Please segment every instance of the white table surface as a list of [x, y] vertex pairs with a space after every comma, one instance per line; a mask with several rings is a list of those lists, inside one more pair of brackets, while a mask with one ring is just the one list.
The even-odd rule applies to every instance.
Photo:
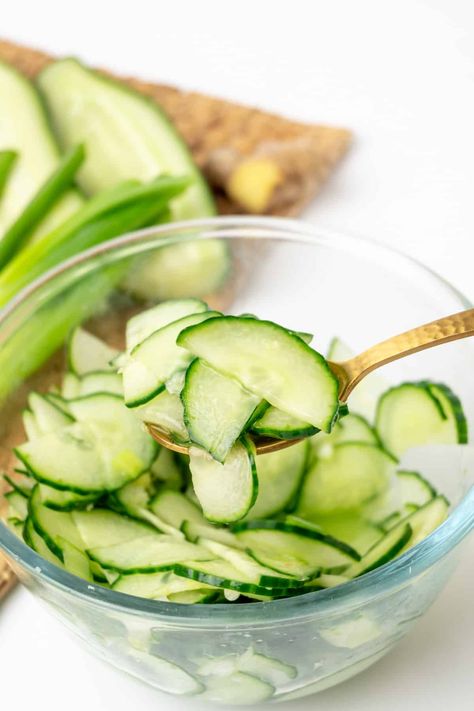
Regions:
[[[383, 241], [422, 259], [474, 299], [471, 275], [474, 252], [474, 7], [469, 0], [325, 1], [242, 0], [238, 2], [134, 0], [128, 3], [84, 0], [80, 2], [13, 0], [2, 9], [1, 35], [60, 53], [76, 54], [96, 64], [254, 104], [308, 121], [333, 123], [353, 128], [357, 139], [349, 156], [305, 217], [312, 222], [347, 230]], [[354, 711], [414, 711], [418, 709], [467, 711], [473, 708], [474, 614], [474, 539], [465, 549], [463, 562], [442, 595], [415, 630], [387, 657], [357, 678], [319, 695], [291, 703], [291, 709], [329, 711], [350, 708]], [[4, 708], [33, 708], [59, 710], [127, 711], [131, 708], [176, 711], [202, 708], [199, 703], [161, 695], [88, 655], [25, 591], [17, 589], [0, 609], [0, 705]]]

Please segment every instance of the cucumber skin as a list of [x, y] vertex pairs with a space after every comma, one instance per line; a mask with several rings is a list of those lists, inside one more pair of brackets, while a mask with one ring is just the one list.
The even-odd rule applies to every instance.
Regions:
[[[433, 388], [437, 388], [444, 395], [451, 405], [457, 431], [459, 444], [468, 444], [468, 425], [461, 402], [457, 395], [446, 385], [442, 383], [427, 383], [431, 394], [436, 400], [436, 392], [433, 392]], [[438, 402], [446, 418], [442, 404]]]
[[[157, 102], [150, 97], [145, 96], [127, 86], [118, 80], [90, 69], [74, 58], [60, 60], [61, 61], [73, 62], [89, 73], [96, 79], [106, 85], [108, 84], [141, 102], [153, 110], [161, 121], [165, 124], [170, 134], [188, 156], [190, 169], [189, 173], [193, 178], [196, 184], [203, 192], [203, 209], [192, 217], [200, 217], [215, 216], [216, 208], [212, 193], [208, 184], [192, 157], [187, 146], [166, 114]], [[59, 144], [63, 146], [63, 141], [55, 124], [44, 90], [41, 86], [42, 79], [55, 68], [59, 62], [55, 62], [41, 71], [35, 82], [50, 124], [53, 128], [53, 133], [56, 137]], [[86, 193], [90, 192], [85, 188]]]
[[248, 530], [274, 530], [282, 532], [291, 533], [327, 544], [342, 551], [355, 561], [359, 561], [361, 557], [358, 552], [349, 545], [317, 530], [308, 528], [278, 520], [263, 519], [259, 520], [253, 520], [239, 522], [231, 526], [231, 531], [236, 534]]
[[[358, 577], [375, 569], [380, 567], [391, 560], [401, 551], [411, 538], [412, 534], [412, 527], [407, 523], [398, 541], [393, 545], [391, 549], [373, 563], [360, 571], [356, 577]], [[370, 549], [366, 554], [367, 555], [370, 553]], [[378, 546], [378, 543], [374, 544]]]

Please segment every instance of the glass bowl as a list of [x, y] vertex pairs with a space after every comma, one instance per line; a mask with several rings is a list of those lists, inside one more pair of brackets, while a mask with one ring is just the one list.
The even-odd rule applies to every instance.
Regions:
[[[430, 459], [421, 454], [421, 466], [453, 503], [449, 517], [435, 532], [407, 553], [378, 569], [341, 586], [288, 599], [250, 604], [179, 605], [127, 596], [84, 581], [47, 563], [0, 523], [0, 545], [20, 580], [100, 656], [118, 667], [167, 693], [195, 695], [219, 703], [249, 703], [293, 699], [330, 687], [362, 671], [388, 652], [435, 600], [454, 567], [461, 542], [474, 525], [474, 461], [469, 447], [440, 447]], [[124, 275], [158, 249], [175, 249], [178, 241], [219, 239], [228, 241], [233, 265], [222, 288], [211, 296], [212, 303], [232, 313], [251, 312], [294, 328], [315, 333], [314, 346], [324, 352], [332, 336], [339, 335], [357, 351], [391, 335], [471, 305], [459, 292], [427, 268], [397, 252], [371, 242], [291, 221], [269, 218], [224, 217], [164, 226], [117, 238], [64, 263], [24, 290], [0, 315], [0, 394], [15, 388], [3, 408], [0, 444], [3, 452], [12, 445], [11, 423], [23, 406], [28, 389], [53, 380], [62, 368], [57, 354], [25, 384], [20, 382], [61, 344], [66, 332], [63, 318], [70, 313], [66, 329], [94, 315], [91, 327], [100, 333], [103, 323], [121, 323], [135, 305], [120, 287]], [[392, 383], [429, 377], [448, 383], [462, 399], [471, 428], [474, 418], [473, 344], [468, 339], [416, 355], [385, 368], [377, 377]], [[214, 676], [207, 676], [202, 666], [204, 660], [213, 660]], [[183, 293], [192, 286], [182, 282]]]

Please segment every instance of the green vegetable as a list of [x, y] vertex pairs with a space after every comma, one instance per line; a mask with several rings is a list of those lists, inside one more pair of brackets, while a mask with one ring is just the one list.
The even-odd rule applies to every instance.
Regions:
[[[45, 216], [51, 208], [70, 186], [77, 171], [84, 159], [85, 153], [83, 146], [79, 145], [69, 151], [54, 171], [36, 193], [22, 212], [5, 233], [0, 241], [0, 269], [21, 249], [33, 230]], [[1, 181], [1, 160], [0, 162], [0, 183]]]
[[3, 305], [21, 289], [43, 273], [60, 262], [88, 248], [126, 232], [137, 229], [151, 220], [156, 220], [171, 198], [182, 193], [188, 184], [188, 178], [177, 178], [163, 177], [144, 185], [130, 181], [99, 195], [91, 200], [65, 223], [49, 234], [23, 249], [7, 266], [0, 275], [0, 305]]
[[0, 152], [0, 198], [2, 194], [15, 163], [18, 154], [12, 150], [4, 150]]

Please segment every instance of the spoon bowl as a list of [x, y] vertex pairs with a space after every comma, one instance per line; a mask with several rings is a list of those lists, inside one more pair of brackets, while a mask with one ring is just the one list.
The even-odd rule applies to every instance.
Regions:
[[[367, 375], [377, 368], [404, 357], [429, 348], [474, 335], [474, 309], [469, 309], [433, 321], [392, 337], [377, 344], [350, 359], [343, 362], [328, 361], [329, 366], [339, 383], [339, 401], [345, 403], [353, 390], [362, 380]], [[305, 438], [283, 439], [255, 436], [253, 440], [257, 454], [265, 454], [281, 450], [298, 443]], [[149, 433], [161, 445], [178, 453], [188, 454], [190, 445], [177, 443], [172, 440], [168, 434], [151, 423], [146, 423]]]

